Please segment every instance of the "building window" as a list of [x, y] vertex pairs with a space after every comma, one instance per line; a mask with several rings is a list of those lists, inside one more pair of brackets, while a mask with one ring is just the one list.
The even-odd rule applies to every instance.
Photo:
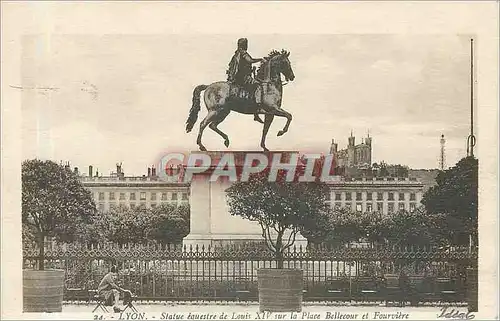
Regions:
[[99, 192], [99, 200], [104, 200], [104, 192]]
[[140, 195], [140, 200], [146, 200], [146, 193], [145, 192], [141, 192]]
[[116, 204], [110, 204], [110, 210], [115, 210], [116, 208]]
[[356, 206], [356, 211], [361, 212], [362, 210], [362, 204], [361, 203], [357, 203]]
[[136, 196], [135, 192], [131, 192], [130, 195], [130, 200], [136, 200]]
[[416, 194], [414, 193], [410, 193], [410, 199], [411, 201], [415, 201], [416, 199]]
[[370, 201], [372, 200], [372, 194], [373, 193], [369, 192], [367, 194], [367, 200]]
[[335, 200], [338, 200], [336, 201], [341, 200], [341, 194], [339, 193], [335, 193]]
[[119, 200], [125, 200], [125, 193], [120, 193]]
[[346, 194], [346, 200], [350, 201], [351, 200], [352, 200], [351, 196], [352, 196], [350, 192], [349, 192], [347, 193]]
[[337, 210], [339, 210], [341, 208], [341, 204], [339, 203], [335, 203], [335, 207], [333, 207]]
[[399, 203], [399, 210], [405, 210], [405, 204], [403, 203]]
[[104, 204], [100, 203], [99, 206], [99, 211], [104, 212]]
[[394, 193], [390, 192], [388, 194], [388, 199], [389, 201], [393, 201], [394, 199]]
[[327, 201], [330, 201], [331, 199], [331, 193], [327, 193], [326, 198]]
[[358, 201], [362, 200], [362, 194], [358, 192], [357, 194], [356, 192], [356, 200]]
[[[188, 194], [186, 193], [182, 193], [182, 200], [188, 200]], [[330, 195], [329, 193], [328, 195]]]
[[368, 212], [372, 212], [372, 204], [371, 203], [367, 203], [366, 206], [366, 211]]
[[109, 200], [115, 200], [115, 193], [114, 192], [110, 192], [109, 195]]
[[162, 193], [161, 200], [167, 200], [167, 193]]
[[133, 211], [136, 207], [136, 204], [130, 204], [130, 207]]
[[157, 205], [158, 204], [152, 203], [151, 206], [151, 208], [155, 208]]
[[403, 193], [399, 193], [399, 200], [404, 200], [405, 198], [405, 194]]
[[388, 213], [393, 213], [394, 211], [394, 205], [393, 203], [389, 203], [388, 206]]
[[177, 193], [172, 193], [172, 200], [175, 201], [177, 200]]
[[377, 202], [377, 211], [382, 213], [383, 211], [383, 203], [379, 202], [378, 204]]
[[352, 204], [348, 203], [346, 205], [345, 203], [345, 207], [349, 212], [351, 209], [351, 205]]
[[377, 200], [383, 200], [383, 193], [379, 193], [381, 192], [377, 193]]
[[157, 193], [153, 192], [151, 194], [151, 199], [152, 201], [156, 201], [156, 194]]
[[416, 204], [414, 203], [410, 203], [410, 212], [414, 212], [416, 208]]
[[146, 208], [146, 203], [140, 203], [139, 206], [139, 208], [144, 209]]

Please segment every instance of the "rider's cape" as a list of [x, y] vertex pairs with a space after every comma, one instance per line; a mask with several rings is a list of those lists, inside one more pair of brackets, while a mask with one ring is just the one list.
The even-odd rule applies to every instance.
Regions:
[[226, 72], [228, 77], [227, 80], [231, 82], [233, 82], [239, 69], [240, 60], [241, 60], [242, 53], [240, 50], [236, 50], [229, 64], [229, 68]]

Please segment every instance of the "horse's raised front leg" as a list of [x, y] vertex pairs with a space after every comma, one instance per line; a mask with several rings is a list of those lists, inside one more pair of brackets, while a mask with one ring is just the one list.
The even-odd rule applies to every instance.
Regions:
[[265, 143], [266, 137], [271, 124], [274, 118], [274, 115], [272, 114], [266, 114], [265, 116], [263, 130], [260, 147], [261, 146], [262, 147], [264, 151], [270, 151], [266, 148]]
[[272, 112], [275, 116], [287, 118], [287, 121], [283, 129], [278, 132], [277, 136], [280, 136], [284, 134], [288, 131], [289, 126], [292, 120], [292, 115], [288, 112], [280, 108], [275, 108], [277, 109], [272, 110]]
[[207, 115], [200, 124], [200, 127], [199, 132], [197, 138], [197, 143], [201, 151], [205, 151], [207, 150], [203, 144], [202, 143], [202, 138], [203, 132], [207, 125], [209, 125], [213, 120], [213, 119], [216, 115], [217, 114], [216, 111], [209, 111]]
[[224, 140], [224, 144], [227, 148], [229, 146], [230, 142], [227, 135], [219, 129], [217, 128], [218, 124], [219, 124], [226, 118], [230, 111], [226, 110], [218, 112], [213, 118], [213, 123], [212, 121], [209, 125], [210, 130], [211, 129], [220, 135]]

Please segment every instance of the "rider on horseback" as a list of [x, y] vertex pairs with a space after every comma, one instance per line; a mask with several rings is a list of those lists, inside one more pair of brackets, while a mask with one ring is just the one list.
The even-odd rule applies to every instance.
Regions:
[[[253, 59], [247, 51], [248, 47], [248, 40], [245, 38], [239, 38], [237, 44], [238, 48], [235, 52], [229, 64], [229, 68], [226, 73], [227, 73], [229, 82], [242, 86], [245, 88], [250, 89], [249, 92], [254, 92], [258, 83], [252, 76], [252, 64], [255, 63], [264, 61], [264, 59]], [[263, 123], [259, 117], [258, 113], [254, 113], [254, 120]]]

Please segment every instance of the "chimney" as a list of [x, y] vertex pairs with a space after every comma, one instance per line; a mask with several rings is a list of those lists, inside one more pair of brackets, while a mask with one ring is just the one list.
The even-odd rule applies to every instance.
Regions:
[[79, 175], [79, 172], [78, 167], [74, 167], [74, 173], [77, 175]]
[[89, 177], [93, 177], [93, 166], [91, 165], [89, 165], [88, 174], [89, 172]]
[[148, 172], [147, 177], [151, 177], [151, 169], [152, 168], [148, 167]]
[[152, 165], [152, 176], [155, 177], [156, 177], [156, 169], [154, 165]]
[[96, 176], [94, 177], [99, 177], [99, 172], [97, 168], [96, 172]]

